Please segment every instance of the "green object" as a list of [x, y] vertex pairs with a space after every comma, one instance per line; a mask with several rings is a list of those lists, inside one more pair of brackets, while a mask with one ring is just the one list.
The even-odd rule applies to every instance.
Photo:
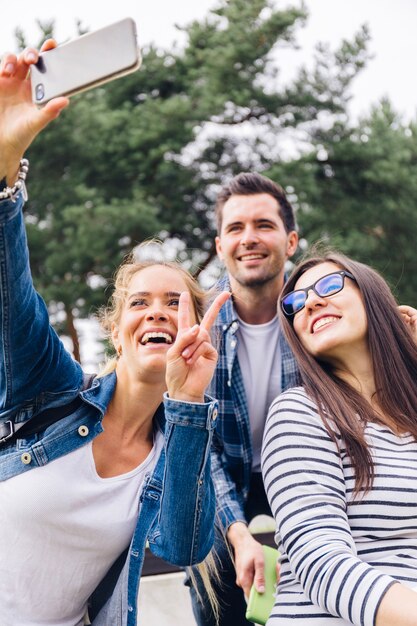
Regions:
[[260, 593], [256, 590], [254, 585], [252, 585], [247, 606], [246, 615], [246, 619], [260, 625], [265, 625], [269, 617], [274, 605], [277, 579], [276, 570], [276, 564], [280, 553], [276, 549], [263, 545], [265, 561], [265, 593]]

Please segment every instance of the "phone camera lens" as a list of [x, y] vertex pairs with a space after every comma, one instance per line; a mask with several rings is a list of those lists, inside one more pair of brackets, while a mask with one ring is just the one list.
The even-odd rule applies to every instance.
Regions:
[[44, 96], [45, 96], [45, 92], [43, 84], [42, 85], [41, 83], [36, 85], [35, 92], [36, 96], [36, 100], [39, 101], [43, 100]]

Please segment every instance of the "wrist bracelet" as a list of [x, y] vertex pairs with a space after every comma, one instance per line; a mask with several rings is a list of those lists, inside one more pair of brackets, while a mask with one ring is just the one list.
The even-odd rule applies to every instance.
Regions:
[[20, 160], [20, 165], [18, 174], [17, 179], [15, 183], [12, 187], [6, 186], [2, 189], [1, 187], [5, 182], [4, 178], [0, 183], [0, 201], [6, 199], [16, 200], [16, 197], [19, 191], [22, 191], [23, 198], [26, 203], [28, 196], [25, 183], [26, 178], [29, 168], [29, 161], [24, 158]]

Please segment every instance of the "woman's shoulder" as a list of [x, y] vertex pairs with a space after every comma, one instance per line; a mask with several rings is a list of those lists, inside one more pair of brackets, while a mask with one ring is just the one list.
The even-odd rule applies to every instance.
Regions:
[[299, 410], [303, 407], [307, 411], [316, 414], [318, 414], [317, 404], [309, 396], [303, 386], [300, 386], [288, 389], [276, 397], [272, 403], [270, 408], [270, 412], [277, 408], [288, 407], [289, 409], [294, 408], [294, 410]]
[[326, 432], [326, 429], [316, 403], [307, 393], [303, 386], [289, 389], [280, 394], [271, 404], [268, 415], [268, 425], [290, 423], [295, 424], [299, 427], [312, 427]]

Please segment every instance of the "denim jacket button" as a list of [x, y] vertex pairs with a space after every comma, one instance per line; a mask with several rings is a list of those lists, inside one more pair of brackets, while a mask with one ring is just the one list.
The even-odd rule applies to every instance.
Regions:
[[87, 426], [83, 425], [81, 425], [78, 429], [78, 434], [83, 437], [85, 437], [89, 434], [89, 430]]
[[213, 421], [217, 419], [218, 413], [218, 411], [216, 407], [213, 411], [212, 415], [212, 419]]
[[26, 465], [31, 463], [32, 459], [32, 457], [30, 453], [24, 453], [21, 455], [21, 459], [22, 463]]

